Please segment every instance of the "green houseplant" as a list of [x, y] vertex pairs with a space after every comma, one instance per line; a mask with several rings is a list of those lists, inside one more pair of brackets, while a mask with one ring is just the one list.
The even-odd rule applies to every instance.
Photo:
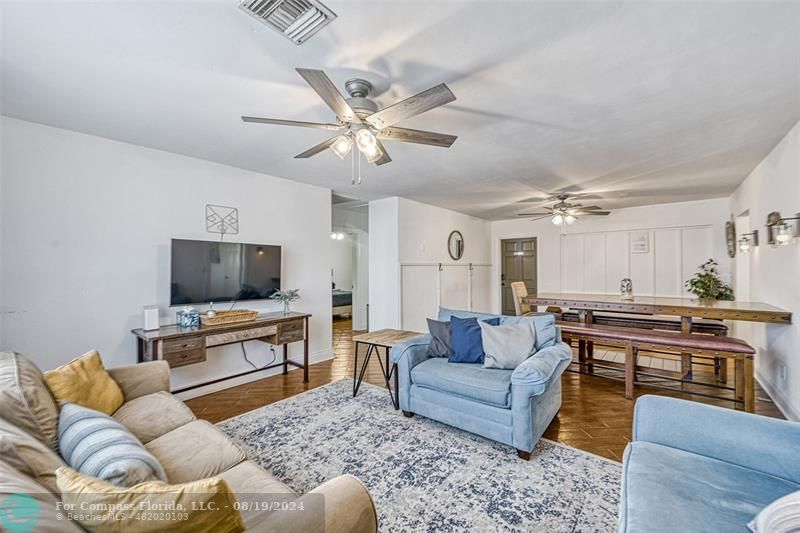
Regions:
[[289, 312], [290, 303], [296, 301], [300, 299], [299, 293], [299, 289], [288, 289], [286, 290], [279, 290], [270, 296], [270, 299], [277, 301], [282, 302], [284, 306], [284, 314], [288, 314]]
[[719, 277], [718, 264], [714, 259], [710, 259], [699, 267], [699, 271], [691, 278], [684, 283], [689, 292], [695, 295], [700, 301], [730, 301], [734, 300], [734, 296], [733, 289]]

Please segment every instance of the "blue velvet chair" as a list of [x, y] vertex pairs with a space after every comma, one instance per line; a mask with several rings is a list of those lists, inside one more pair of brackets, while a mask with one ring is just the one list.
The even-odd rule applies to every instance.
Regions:
[[655, 532], [718, 533], [750, 532], [747, 525], [763, 507], [782, 496], [800, 490], [800, 424], [698, 403], [658, 396], [642, 396], [635, 405], [633, 437], [624, 454], [622, 492], [620, 507], [619, 533]]
[[[560, 334], [553, 315], [501, 317], [501, 324], [531, 321], [535, 325], [537, 351], [514, 370], [484, 369], [481, 364], [449, 363], [446, 358], [427, 356], [430, 335], [412, 338], [393, 347], [390, 352], [391, 360], [398, 365], [400, 406], [406, 416], [418, 414], [514, 447], [522, 459], [529, 459], [534, 446], [554, 418], [561, 406], [561, 375], [570, 363], [572, 353], [570, 347], [560, 340]], [[440, 309], [438, 320], [449, 321], [451, 316], [489, 318], [497, 315]]]

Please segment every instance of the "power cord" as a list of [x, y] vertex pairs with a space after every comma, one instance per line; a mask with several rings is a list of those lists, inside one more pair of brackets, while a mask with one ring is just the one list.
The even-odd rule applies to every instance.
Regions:
[[252, 366], [256, 370], [263, 370], [277, 361], [277, 355], [274, 346], [270, 345], [270, 350], [272, 354], [272, 360], [264, 365], [262, 368], [257, 367], [248, 357], [244, 341], [240, 343], [242, 351], [243, 356], [246, 362]]

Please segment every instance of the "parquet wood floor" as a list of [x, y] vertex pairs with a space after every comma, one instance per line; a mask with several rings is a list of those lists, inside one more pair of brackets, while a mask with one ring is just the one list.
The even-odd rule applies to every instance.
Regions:
[[[634, 401], [624, 399], [624, 383], [591, 376], [567, 372], [562, 376], [563, 394], [562, 408], [544, 436], [552, 440], [612, 459], [620, 460], [625, 446], [630, 441]], [[334, 359], [310, 367], [308, 384], [302, 383], [302, 370], [290, 371], [287, 376], [277, 375], [186, 401], [197, 417], [215, 423], [342, 378], [353, 378], [353, 349], [351, 323], [349, 319], [334, 320], [333, 335]], [[680, 393], [669, 392], [647, 387], [636, 387], [636, 397], [646, 394], [663, 394], [732, 408], [733, 403]], [[757, 388], [756, 413], [769, 416], [783, 417], [761, 388]], [[365, 378], [368, 383], [385, 386], [377, 360], [373, 357]], [[728, 383], [733, 383], [732, 372]]]

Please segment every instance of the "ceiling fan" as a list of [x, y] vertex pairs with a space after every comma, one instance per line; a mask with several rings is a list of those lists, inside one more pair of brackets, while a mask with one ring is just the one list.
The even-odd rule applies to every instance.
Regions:
[[559, 201], [551, 207], [542, 207], [547, 212], [539, 213], [522, 213], [517, 216], [533, 216], [532, 221], [550, 217], [553, 224], [556, 225], [572, 224], [580, 217], [590, 215], [594, 215], [605, 216], [610, 214], [610, 211], [603, 210], [598, 206], [584, 206], [581, 204], [575, 204], [566, 202], [571, 196], [563, 194], [556, 197]]
[[394, 126], [399, 122], [456, 100], [450, 89], [443, 83], [382, 109], [369, 96], [373, 89], [372, 84], [366, 80], [358, 78], [348, 80], [344, 85], [349, 96], [346, 100], [323, 70], [297, 68], [296, 70], [334, 112], [336, 116], [336, 123], [319, 123], [245, 116], [241, 117], [244, 122], [271, 124], [324, 129], [338, 132], [336, 135], [299, 154], [295, 158], [309, 158], [329, 148], [342, 160], [351, 153], [354, 144], [369, 162], [379, 166], [393, 161], [381, 141], [387, 140], [421, 144], [449, 148], [457, 138], [456, 136]]

